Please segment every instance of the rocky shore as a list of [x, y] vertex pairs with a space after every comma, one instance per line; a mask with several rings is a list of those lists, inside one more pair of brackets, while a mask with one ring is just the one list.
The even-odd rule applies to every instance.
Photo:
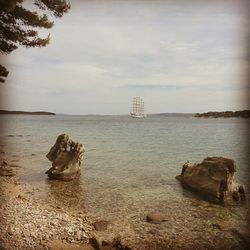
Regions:
[[18, 173], [22, 168], [21, 166], [15, 170], [17, 173], [10, 176], [0, 176], [0, 249], [80, 249], [84, 250], [103, 249], [141, 249], [187, 249], [248, 249], [250, 241], [246, 218], [238, 219], [238, 225], [231, 221], [232, 215], [225, 210], [220, 213], [215, 206], [205, 202], [197, 200], [192, 200], [192, 204], [183, 202], [180, 209], [179, 204], [169, 204], [169, 207], [161, 211], [146, 211], [142, 209], [142, 212], [131, 215], [129, 220], [125, 220], [110, 221], [105, 219], [105, 214], [102, 219], [97, 219], [72, 204], [70, 208], [65, 204], [56, 202], [53, 198], [41, 199], [38, 194], [36, 186], [20, 180]]
[[[59, 249], [63, 250], [70, 249], [90, 250], [101, 249], [130, 249], [123, 246], [119, 239], [115, 238], [110, 241], [106, 241], [102, 247], [103, 242], [98, 241], [93, 231], [103, 231], [107, 229], [107, 222], [103, 221], [94, 221], [87, 217], [85, 213], [79, 210], [74, 210], [68, 211], [67, 207], [62, 207], [52, 200], [43, 201], [39, 201], [36, 196], [36, 189], [29, 184], [21, 181], [18, 177], [17, 172], [14, 168], [22, 167], [8, 162], [2, 158], [0, 160], [0, 222], [0, 249]], [[5, 153], [2, 150], [1, 154]]]
[[0, 188], [0, 196], [1, 200], [0, 217], [1, 224], [0, 231], [0, 246], [4, 249], [48, 249], [48, 246], [52, 240], [61, 240], [70, 243], [87, 243], [89, 236], [89, 232], [91, 229], [90, 224], [85, 217], [84, 214], [71, 214], [58, 207], [54, 207], [50, 205], [39, 204], [37, 201], [32, 199], [33, 192], [23, 184], [18, 181], [16, 177], [0, 176], [1, 185]]
[[103, 249], [130, 249], [129, 247], [123, 246], [119, 238], [113, 238], [112, 240], [102, 241], [97, 240], [94, 231], [103, 231], [107, 229], [107, 225], [101, 221], [93, 221], [80, 211], [68, 211], [58, 206], [48, 203], [47, 205], [38, 203], [32, 196], [34, 195], [30, 187], [21, 183], [15, 177], [0, 176], [0, 197], [1, 201], [0, 208], [0, 219], [1, 223], [0, 230], [0, 249], [49, 249], [54, 250], [59, 249], [63, 250], [70, 249], [88, 250]]

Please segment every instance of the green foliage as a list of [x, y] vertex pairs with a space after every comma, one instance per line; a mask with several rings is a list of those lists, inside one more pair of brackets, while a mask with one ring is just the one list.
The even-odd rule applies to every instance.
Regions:
[[[39, 37], [38, 32], [33, 28], [43, 28], [48, 29], [52, 27], [54, 23], [47, 18], [49, 17], [45, 14], [40, 15], [35, 11], [31, 11], [23, 7], [23, 0], [0, 0], [0, 54], [8, 54], [14, 50], [18, 48], [19, 45], [27, 47], [43, 47], [47, 45], [50, 40], [50, 36], [43, 38]], [[33, 0], [33, 2], [40, 10], [45, 11], [50, 13], [56, 17], [62, 17], [70, 8], [70, 4], [65, 0]], [[0, 65], [0, 82], [5, 82], [3, 77], [7, 77], [8, 72], [4, 66]]]
[[1, 77], [7, 77], [9, 72], [6, 70], [6, 68], [1, 65], [0, 66], [0, 74], [1, 78], [0, 76], [0, 82], [4, 82], [4, 79]]

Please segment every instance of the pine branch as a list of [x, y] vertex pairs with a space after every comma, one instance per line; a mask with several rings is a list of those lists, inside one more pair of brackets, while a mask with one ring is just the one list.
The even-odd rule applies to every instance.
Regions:
[[5, 79], [4, 78], [8, 76], [9, 73], [5, 67], [0, 64], [0, 82], [3, 82], [1, 83], [5, 82]]
[[15, 18], [20, 20], [22, 21], [24, 25], [35, 27], [45, 28], [48, 29], [52, 27], [54, 23], [49, 21], [47, 15], [43, 14], [45, 15], [40, 16], [36, 13], [38, 12], [32, 12], [26, 9], [25, 10], [22, 6], [18, 6], [14, 9], [15, 10], [9, 13], [15, 17]]
[[[40, 15], [37, 12], [28, 10], [22, 6], [23, 0], [0, 0], [0, 53], [7, 54], [18, 48], [18, 44], [24, 46], [28, 48], [31, 47], [44, 47], [49, 43], [50, 39], [50, 34], [45, 38], [39, 37], [38, 32], [33, 28], [43, 28], [47, 29], [51, 28], [54, 24], [54, 22], [50, 21], [46, 14]], [[70, 8], [70, 4], [65, 0], [33, 0], [34, 4], [40, 9], [52, 13], [56, 17], [62, 17]], [[8, 73], [7, 69], [0, 65], [0, 82], [4, 82], [4, 77], [7, 77]]]
[[64, 0], [35, 0], [35, 5], [37, 5], [40, 9], [45, 10], [47, 9], [48, 10], [56, 17], [62, 17], [64, 13], [67, 13], [70, 8], [71, 7], [69, 2], [67, 2]]

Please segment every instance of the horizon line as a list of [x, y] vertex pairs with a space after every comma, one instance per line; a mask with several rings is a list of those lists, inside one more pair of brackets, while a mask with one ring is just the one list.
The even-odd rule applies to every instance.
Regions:
[[[18, 112], [37, 113], [49, 113], [57, 115], [61, 115], [78, 116], [129, 116], [130, 114], [131, 113], [111, 114], [103, 114], [97, 113], [79, 114], [75, 114], [56, 112], [40, 110], [38, 111], [31, 111], [17, 110], [1, 109], [0, 112]], [[171, 114], [184, 114], [184, 115], [201, 113], [214, 112], [221, 112], [234, 111], [232, 112], [238, 111], [242, 111], [247, 110], [249, 109], [243, 109], [241, 110], [230, 110], [216, 111], [212, 111], [194, 112], [159, 112], [147, 113], [147, 115], [152, 115]]]

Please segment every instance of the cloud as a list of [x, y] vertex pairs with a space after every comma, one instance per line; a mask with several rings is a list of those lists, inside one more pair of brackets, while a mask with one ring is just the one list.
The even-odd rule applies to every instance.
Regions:
[[140, 85], [135, 84], [126, 86], [125, 87], [133, 89], [149, 90], [153, 90], [168, 91], [175, 91], [183, 88], [183, 86], [173, 85], [164, 85], [154, 84]]
[[[237, 101], [241, 95], [239, 91], [244, 82], [245, 51], [242, 42], [246, 28], [245, 23], [246, 18], [242, 13], [242, 5], [233, 1], [220, 1], [216, 3], [199, 3], [193, 2], [189, 4], [183, 1], [159, 1], [155, 2], [147, 1], [126, 1], [122, 2], [110, 1], [103, 3], [99, 1], [73, 1], [71, 11], [61, 19], [56, 19], [54, 28], [50, 31], [51, 35], [51, 42], [46, 48], [26, 49], [21, 48], [10, 55], [6, 61], [11, 74], [7, 81], [13, 93], [11, 106], [17, 110], [21, 106], [27, 109], [43, 109], [45, 104], [47, 109], [62, 113], [86, 113], [125, 112], [133, 95], [144, 95], [150, 105], [149, 109], [155, 112], [159, 111], [163, 112], [166, 107], [172, 112], [181, 111], [180, 107], [191, 112], [196, 111], [198, 98], [200, 105], [206, 110], [209, 106], [209, 102], [218, 103], [227, 110], [231, 106], [239, 107], [243, 104]], [[113, 108], [107, 103], [113, 103], [117, 106]], [[41, 35], [47, 35], [48, 31], [43, 31]], [[64, 106], [66, 97], [68, 106]]]

